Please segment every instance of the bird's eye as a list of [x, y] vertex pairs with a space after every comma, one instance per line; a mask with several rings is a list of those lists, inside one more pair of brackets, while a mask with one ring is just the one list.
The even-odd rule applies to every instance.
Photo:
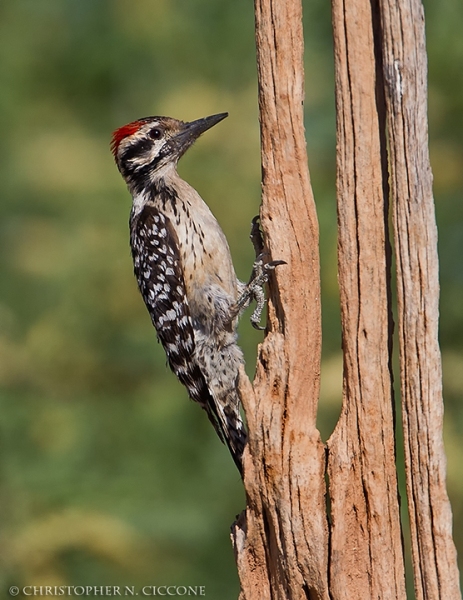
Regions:
[[162, 136], [162, 132], [160, 129], [156, 128], [150, 130], [148, 135], [153, 139], [156, 140], [160, 139]]

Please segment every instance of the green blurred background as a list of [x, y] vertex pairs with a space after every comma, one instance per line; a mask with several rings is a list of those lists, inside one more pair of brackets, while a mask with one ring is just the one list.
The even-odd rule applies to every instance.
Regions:
[[[188, 0], [1, 0], [0, 5], [0, 169], [2, 188], [0, 231], [0, 353], [1, 501], [2, 510], [0, 599], [9, 585], [205, 585], [208, 598], [225, 600], [237, 598], [238, 586], [228, 527], [245, 505], [238, 473], [201, 410], [191, 402], [168, 369], [132, 276], [127, 227], [130, 199], [108, 149], [112, 130], [143, 115], [162, 114], [188, 120], [227, 110], [231, 117], [209, 132], [182, 160], [179, 171], [206, 199], [227, 233], [239, 277], [247, 279], [253, 255], [248, 235], [251, 218], [258, 212], [260, 189], [259, 138], [252, 2], [248, 1]], [[426, 1], [430, 78], [430, 130], [441, 261], [441, 329], [446, 409], [445, 437], [448, 456], [448, 487], [453, 506], [456, 545], [463, 551], [462, 405], [463, 383], [463, 119], [463, 6], [459, 0]], [[326, 0], [304, 2], [306, 45], [306, 122], [309, 159], [321, 230], [324, 341], [320, 427], [325, 440], [339, 413], [341, 386], [340, 330], [336, 273], [335, 131], [330, 5]], [[256, 345], [262, 338], [244, 319], [240, 332], [249, 374], [253, 375]]]

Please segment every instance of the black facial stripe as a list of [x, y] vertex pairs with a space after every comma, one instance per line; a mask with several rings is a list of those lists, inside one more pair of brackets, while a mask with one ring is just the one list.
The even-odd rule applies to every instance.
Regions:
[[149, 150], [152, 144], [149, 140], [142, 140], [127, 149], [122, 155], [120, 161], [120, 169], [123, 176], [133, 187], [136, 193], [141, 193], [149, 186], [150, 180], [150, 176], [170, 153], [168, 146], [164, 146], [156, 157], [151, 161], [141, 165], [134, 164], [129, 160], [141, 155], [148, 150]]
[[151, 149], [152, 145], [151, 141], [145, 138], [142, 138], [136, 142], [127, 147], [127, 148], [122, 154], [120, 159], [122, 164], [147, 152]]

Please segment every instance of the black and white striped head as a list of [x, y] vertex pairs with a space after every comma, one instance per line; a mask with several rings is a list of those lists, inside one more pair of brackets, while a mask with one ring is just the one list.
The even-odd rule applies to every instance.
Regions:
[[142, 188], [168, 165], [175, 166], [179, 159], [201, 134], [228, 116], [228, 113], [221, 113], [190, 122], [184, 122], [168, 117], [146, 117], [128, 124], [116, 130], [112, 135], [111, 149], [119, 169], [129, 187]]

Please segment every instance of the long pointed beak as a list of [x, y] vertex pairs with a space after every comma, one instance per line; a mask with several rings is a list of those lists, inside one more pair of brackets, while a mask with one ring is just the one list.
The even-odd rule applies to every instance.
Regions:
[[185, 123], [182, 129], [175, 137], [175, 144], [177, 147], [178, 157], [181, 157], [200, 135], [227, 117], [228, 113], [227, 112], [213, 115], [190, 122]]
[[190, 122], [185, 124], [186, 131], [188, 131], [196, 138], [203, 133], [224, 119], [228, 116], [228, 112], [213, 115]]

